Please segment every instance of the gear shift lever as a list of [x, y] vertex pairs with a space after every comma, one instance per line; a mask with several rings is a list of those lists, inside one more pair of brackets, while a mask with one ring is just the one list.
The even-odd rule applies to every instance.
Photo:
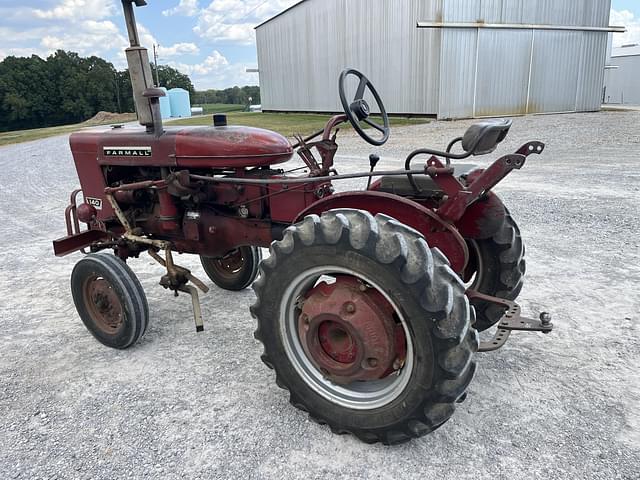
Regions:
[[[374, 173], [373, 172], [380, 159], [379, 155], [375, 154], [370, 154], [369, 158], [370, 166], [370, 173]], [[365, 189], [369, 190], [372, 181], [372, 177], [369, 177], [368, 179], [367, 188]]]

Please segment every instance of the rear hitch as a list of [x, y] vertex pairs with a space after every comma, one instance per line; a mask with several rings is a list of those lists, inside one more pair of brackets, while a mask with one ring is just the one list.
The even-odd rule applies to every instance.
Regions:
[[553, 325], [551, 321], [551, 315], [545, 311], [541, 313], [538, 320], [521, 316], [521, 309], [519, 305], [514, 302], [499, 298], [483, 294], [474, 290], [467, 290], [466, 294], [469, 299], [477, 299], [502, 306], [506, 309], [505, 313], [497, 324], [498, 328], [494, 336], [491, 340], [485, 342], [481, 342], [479, 347], [478, 352], [488, 352], [497, 350], [504, 346], [513, 331], [550, 333], [553, 329]]

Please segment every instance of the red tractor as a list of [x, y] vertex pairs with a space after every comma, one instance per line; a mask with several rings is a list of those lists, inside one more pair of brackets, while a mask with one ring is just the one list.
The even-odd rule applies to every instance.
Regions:
[[[227, 125], [224, 115], [215, 115], [212, 127], [164, 128], [158, 104], [163, 91], [153, 87], [147, 51], [139, 45], [133, 5], [144, 6], [145, 0], [122, 0], [131, 43], [127, 52], [140, 128], [118, 128], [72, 134], [70, 143], [82, 189], [73, 192], [66, 214], [68, 236], [53, 242], [56, 256], [89, 250], [71, 272], [71, 290], [78, 314], [90, 332], [106, 346], [125, 350], [143, 337], [150, 319], [144, 291], [126, 261], [146, 252], [167, 270], [159, 283], [167, 289], [192, 295], [197, 331], [204, 330], [197, 289], [207, 292], [205, 284], [174, 261], [174, 252], [199, 255], [209, 280], [225, 290], [241, 290], [253, 284], [257, 299], [250, 312], [257, 320], [256, 338], [264, 345], [263, 363], [275, 370], [277, 384], [290, 392], [290, 402], [337, 433], [349, 432], [366, 442], [398, 443], [427, 434], [446, 422], [464, 396], [475, 370], [475, 353], [500, 348], [513, 330], [549, 332], [553, 326], [545, 313], [537, 320], [523, 318], [514, 299], [519, 295], [525, 271], [524, 246], [516, 223], [492, 188], [513, 170], [522, 168], [528, 155], [541, 153], [545, 145], [534, 141], [495, 161], [490, 167], [461, 173], [452, 168], [451, 161], [493, 152], [510, 130], [511, 121], [485, 121], [474, 125], [442, 151], [423, 149], [410, 153], [402, 170], [375, 171], [378, 157], [370, 156], [370, 171], [340, 175], [335, 167], [337, 126], [348, 121], [369, 144], [383, 145], [389, 137], [389, 119], [380, 97], [368, 79], [356, 70], [344, 70], [338, 83], [344, 114], [332, 117], [323, 130], [292, 145], [280, 134], [260, 129]], [[356, 178], [368, 179], [367, 190], [334, 194], [332, 182]], [[478, 333], [498, 323], [494, 339], [480, 343]], [[304, 163], [303, 168], [281, 169], [296, 153]], [[356, 77], [357, 90], [353, 99], [346, 94], [349, 77]], [[374, 97], [380, 117], [371, 117], [366, 95]], [[270, 257], [261, 262], [262, 247], [270, 247]], [[75, 203], [81, 191], [84, 203]]]

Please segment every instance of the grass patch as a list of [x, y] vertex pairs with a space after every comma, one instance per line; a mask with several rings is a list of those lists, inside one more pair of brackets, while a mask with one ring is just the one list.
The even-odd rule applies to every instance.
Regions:
[[[231, 112], [227, 114], [229, 125], [238, 125], [262, 128], [278, 132], [287, 137], [291, 137], [298, 133], [304, 136], [309, 135], [323, 128], [330, 117], [325, 115], [311, 114], [262, 113]], [[208, 116], [200, 116], [172, 121], [167, 125], [202, 126], [212, 125], [212, 118]], [[429, 119], [419, 118], [392, 117], [390, 120], [391, 126], [402, 126], [428, 123]], [[352, 129], [351, 125], [347, 123], [341, 126], [342, 129]], [[375, 116], [373, 121], [380, 122]]]
[[112, 120], [104, 122], [97, 122], [92, 120], [77, 124], [43, 128], [5, 132], [0, 132], [0, 146], [25, 142], [42, 139], [65, 134], [69, 134], [87, 127], [103, 125], [107, 125], [115, 123], [122, 123], [136, 120], [136, 114], [123, 114], [117, 116], [117, 121]]
[[201, 104], [199, 105], [192, 105], [195, 107], [202, 107], [205, 115], [208, 115], [216, 113], [241, 112], [245, 110], [246, 106], [237, 104]]
[[[225, 104], [210, 104], [213, 113], [227, 113], [229, 125], [238, 125], [262, 128], [278, 132], [285, 136], [290, 138], [297, 134], [307, 136], [323, 128], [330, 117], [326, 115], [310, 114], [262, 113], [253, 113], [233, 111], [223, 112], [220, 107]], [[111, 120], [103, 123], [92, 121], [83, 122], [79, 124], [35, 129], [0, 133], [0, 146], [36, 140], [64, 134], [69, 134], [87, 127], [132, 121], [136, 119], [135, 114], [129, 114], [129, 116], [120, 118], [116, 121]], [[206, 115], [171, 121], [166, 121], [166, 126], [212, 126], [212, 117], [208, 114]], [[428, 123], [429, 119], [419, 118], [413, 118], [391, 117], [391, 126], [402, 126]], [[352, 128], [349, 123], [345, 123], [339, 128], [348, 130]], [[242, 109], [244, 106], [234, 105], [226, 105], [230, 107]], [[373, 117], [375, 121], [380, 122], [380, 120]]]

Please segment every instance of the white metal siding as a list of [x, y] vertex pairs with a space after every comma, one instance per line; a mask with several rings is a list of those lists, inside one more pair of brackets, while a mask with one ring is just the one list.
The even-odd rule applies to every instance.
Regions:
[[444, 0], [444, 11], [443, 20], [447, 22], [465, 22], [539, 24], [554, 25], [569, 25], [599, 27], [604, 27], [608, 26], [610, 7], [610, 0]]
[[526, 108], [530, 70], [532, 32], [525, 30], [515, 31], [479, 30], [478, 75], [476, 85], [474, 117], [486, 117], [526, 113]]
[[584, 32], [542, 31], [535, 31], [531, 70], [530, 93], [526, 113], [561, 112], [574, 111], [576, 107], [576, 94], [581, 63], [581, 51]]
[[424, 18], [436, 20], [441, 11], [441, 0], [309, 0], [257, 29], [258, 57], [263, 109], [294, 111], [341, 111], [338, 96], [338, 76], [344, 68], [351, 67], [362, 71], [377, 88], [390, 113], [437, 114], [438, 105], [440, 32], [416, 29], [417, 22]]
[[630, 56], [612, 57], [608, 64], [618, 66], [618, 69], [612, 70], [607, 70], [605, 97], [606, 103], [617, 104], [621, 104], [640, 105], [640, 55], [634, 55]]
[[440, 67], [440, 88], [438, 118], [467, 118], [473, 116], [474, 96], [475, 92], [477, 43], [478, 31], [472, 29], [451, 31], [442, 31], [442, 51]]
[[596, 32], [584, 32], [583, 36], [581, 53], [580, 57], [582, 61], [579, 72], [578, 84], [576, 94], [576, 111], [596, 111], [600, 110], [602, 103], [605, 69], [607, 54], [607, 48], [608, 34], [604, 35]]
[[[601, 102], [607, 37], [606, 32], [561, 31], [545, 30], [443, 28], [441, 63], [439, 118], [477, 117], [533, 113], [598, 110]], [[610, 0], [443, 0], [443, 23], [470, 22], [474, 23], [566, 25], [589, 27], [606, 27], [609, 21]]]
[[340, 111], [337, 90], [337, 77], [343, 68], [352, 67], [363, 71], [376, 86], [391, 113], [420, 114], [437, 114], [439, 118], [454, 118], [548, 112], [598, 110], [601, 101], [606, 51], [607, 33], [599, 32], [513, 29], [465, 28], [417, 29], [416, 22], [465, 22], [592, 27], [607, 27], [609, 22], [610, 0], [309, 0], [258, 28], [258, 51], [263, 109], [268, 110], [309, 111]]

